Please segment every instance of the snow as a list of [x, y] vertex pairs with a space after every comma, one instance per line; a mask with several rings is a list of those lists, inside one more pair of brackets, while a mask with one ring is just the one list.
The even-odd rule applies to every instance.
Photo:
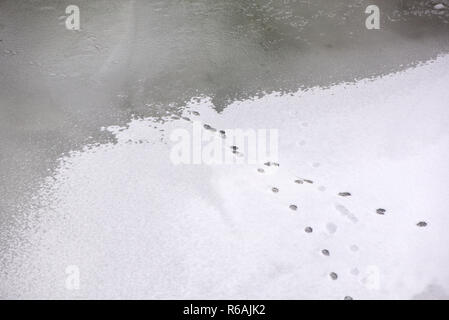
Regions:
[[[190, 102], [184, 116], [219, 129], [279, 129], [279, 167], [264, 167], [265, 173], [258, 172], [259, 165], [175, 165], [169, 160], [171, 148], [170, 133], [179, 128], [191, 129], [192, 123], [181, 119], [160, 124], [149, 118], [132, 120], [126, 127], [108, 127], [118, 142], [91, 146], [62, 158], [58, 170], [46, 180], [26, 215], [19, 219], [14, 235], [17, 240], [0, 259], [8, 268], [0, 271], [0, 296], [10, 298], [131, 298], [168, 299], [342, 299], [348, 295], [355, 299], [440, 298], [449, 292], [449, 234], [449, 198], [447, 161], [449, 154], [449, 90], [449, 55], [411, 69], [379, 78], [302, 91], [290, 95], [273, 94], [234, 103], [217, 115], [207, 97]], [[67, 290], [67, 266], [78, 266], [80, 271], [80, 290]], [[296, 179], [311, 179], [313, 183], [295, 184]], [[427, 227], [417, 227], [420, 220], [428, 223]], [[384, 215], [375, 213], [380, 207], [386, 210]], [[342, 192], [350, 192], [351, 196], [338, 196]], [[290, 210], [289, 205], [297, 205], [297, 211]], [[310, 226], [314, 232], [304, 232]]]

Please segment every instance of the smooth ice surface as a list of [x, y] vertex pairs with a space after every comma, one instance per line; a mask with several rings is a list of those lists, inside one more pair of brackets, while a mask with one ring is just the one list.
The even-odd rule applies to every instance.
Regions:
[[[279, 168], [271, 167], [260, 173], [257, 165], [173, 165], [170, 161], [170, 133], [177, 128], [191, 129], [191, 123], [182, 119], [159, 124], [151, 118], [135, 119], [126, 126], [105, 128], [116, 136], [117, 143], [92, 145], [62, 158], [59, 167], [34, 196], [31, 207], [16, 217], [16, 225], [0, 236], [10, 244], [1, 255], [0, 296], [4, 298], [254, 298], [303, 298], [342, 299], [346, 296], [357, 298], [447, 298], [449, 290], [448, 208], [449, 106], [449, 56], [445, 55], [428, 64], [373, 80], [364, 80], [354, 84], [340, 84], [327, 89], [316, 88], [287, 95], [273, 93], [262, 97], [233, 103], [219, 115], [213, 110], [207, 97], [189, 104], [184, 115], [218, 129], [249, 128], [278, 128], [280, 140]], [[80, 271], [80, 290], [66, 290], [66, 266], [78, 266]], [[295, 179], [311, 179], [313, 183], [297, 184]], [[428, 222], [427, 227], [417, 227], [419, 221]], [[352, 196], [340, 197], [339, 192], [349, 192]], [[380, 207], [386, 210], [384, 215], [375, 213]], [[305, 227], [312, 227], [313, 233], [305, 233]], [[297, 211], [289, 210], [292, 204], [298, 205]], [[196, 117], [189, 110], [201, 113]]]

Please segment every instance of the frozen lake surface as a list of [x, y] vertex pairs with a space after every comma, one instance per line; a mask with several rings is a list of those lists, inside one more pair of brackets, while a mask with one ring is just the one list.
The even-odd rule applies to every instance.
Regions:
[[[78, 1], [84, 18], [81, 32], [68, 32], [63, 25], [64, 4], [56, 1], [0, 1], [0, 211], [0, 298], [59, 298], [344, 299], [449, 298], [448, 202], [449, 104], [449, 40], [447, 11], [433, 12], [431, 1], [375, 1], [382, 9], [382, 30], [368, 31], [364, 27], [366, 1], [264, 1], [197, 1]], [[219, 129], [279, 129], [279, 167], [260, 165], [175, 165], [169, 160], [174, 144], [170, 134], [181, 128], [191, 131], [194, 121]], [[76, 266], [80, 273], [80, 290], [67, 290], [67, 266]]]

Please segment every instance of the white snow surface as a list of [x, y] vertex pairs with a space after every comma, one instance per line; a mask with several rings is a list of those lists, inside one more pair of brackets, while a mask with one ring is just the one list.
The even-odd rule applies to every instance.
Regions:
[[[302, 91], [292, 94], [268, 94], [262, 97], [234, 103], [218, 115], [207, 97], [189, 104], [184, 115], [218, 129], [251, 128], [279, 129], [279, 168], [259, 174], [257, 165], [173, 165], [169, 156], [173, 143], [167, 138], [175, 128], [191, 129], [191, 123], [182, 119], [159, 124], [150, 118], [133, 120], [125, 128], [109, 127], [117, 139], [116, 143], [88, 146], [63, 157], [58, 169], [34, 196], [29, 209], [17, 218], [16, 227], [7, 235], [11, 246], [1, 255], [5, 268], [0, 271], [0, 296], [6, 298], [50, 298], [249, 299], [343, 299], [346, 295], [358, 299], [409, 299], [419, 295], [429, 298], [444, 298], [449, 292], [449, 130], [449, 55], [411, 69], [380, 78]], [[80, 269], [80, 290], [68, 290], [66, 268], [74, 265]], [[299, 177], [313, 180], [313, 184], [294, 184]], [[417, 227], [419, 221], [427, 221], [428, 227]], [[338, 196], [339, 192], [351, 192], [351, 197]], [[385, 215], [375, 214], [378, 208], [386, 209]], [[298, 211], [289, 210], [289, 204], [297, 204]], [[329, 249], [330, 256], [321, 255], [321, 249]], [[330, 278], [330, 272], [338, 273], [337, 281]], [[306, 226], [313, 227], [313, 233], [303, 232]], [[200, 116], [193, 116], [188, 110], [200, 111]], [[279, 193], [272, 193], [272, 186], [280, 189]], [[161, 142], [161, 128], [166, 138]]]

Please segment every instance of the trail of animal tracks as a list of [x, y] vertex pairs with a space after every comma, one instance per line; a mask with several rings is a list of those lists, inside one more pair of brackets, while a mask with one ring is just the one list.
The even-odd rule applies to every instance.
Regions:
[[[303, 298], [339, 299], [443, 297], [449, 290], [448, 210], [449, 206], [447, 161], [449, 154], [449, 90], [449, 56], [441, 56], [435, 61], [395, 74], [351, 84], [341, 84], [326, 89], [316, 88], [289, 95], [275, 94], [233, 103], [219, 115], [213, 110], [207, 97], [190, 104], [183, 115], [191, 120], [181, 119], [160, 123], [148, 118], [132, 120], [126, 127], [108, 127], [117, 139], [116, 143], [92, 145], [61, 158], [59, 167], [34, 195], [32, 203], [5, 237], [16, 240], [2, 253], [1, 296], [19, 298], [183, 298], [222, 299]], [[279, 167], [260, 165], [174, 165], [170, 160], [170, 133], [177, 128], [191, 129], [194, 120], [221, 130], [237, 128], [279, 128]], [[66, 290], [66, 267], [75, 265], [80, 269], [80, 290]]]

